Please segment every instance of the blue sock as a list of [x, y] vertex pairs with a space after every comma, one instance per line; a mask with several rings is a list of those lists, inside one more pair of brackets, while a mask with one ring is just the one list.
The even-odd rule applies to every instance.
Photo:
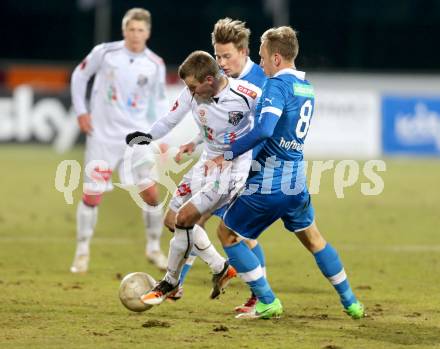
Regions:
[[188, 273], [191, 268], [194, 261], [197, 256], [191, 252], [191, 253], [187, 261], [184, 265], [181, 272], [179, 279], [179, 285], [182, 286]]
[[237, 271], [242, 279], [248, 284], [252, 291], [262, 303], [269, 304], [275, 300], [275, 296], [271, 288], [263, 274], [258, 258], [256, 256], [242, 240], [240, 243], [226, 247], [224, 249], [229, 258], [229, 262]]
[[264, 252], [260, 244], [258, 242], [257, 245], [253, 248], [251, 250], [255, 255], [257, 257], [262, 268], [265, 268], [265, 257]]
[[[265, 268], [265, 255], [263, 250], [260, 244], [258, 242], [257, 245], [253, 248], [251, 250], [255, 255], [258, 259], [262, 268], [264, 269]], [[252, 291], [252, 296], [257, 296], [253, 293]], [[265, 273], [263, 269], [263, 271], [264, 275]]]
[[314, 254], [315, 259], [321, 271], [326, 278], [331, 282], [335, 289], [338, 293], [342, 304], [346, 308], [352, 304], [358, 302], [350, 286], [345, 272], [342, 264], [340, 260], [337, 252], [331, 245], [327, 243], [325, 247], [321, 250], [315, 253]]

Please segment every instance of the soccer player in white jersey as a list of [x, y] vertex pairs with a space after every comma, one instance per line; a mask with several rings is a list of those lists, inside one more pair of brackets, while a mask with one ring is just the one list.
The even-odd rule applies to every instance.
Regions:
[[[245, 181], [249, 171], [252, 155], [251, 151], [244, 154], [233, 162], [229, 170], [220, 176], [220, 170], [208, 177], [204, 176], [204, 162], [221, 154], [226, 148], [251, 130], [256, 103], [261, 91], [258, 87], [243, 80], [230, 79], [223, 75], [213, 57], [204, 51], [196, 51], [189, 55], [179, 68], [179, 76], [187, 86], [181, 93], [170, 113], [156, 122], [148, 133], [137, 132], [127, 135], [127, 143], [147, 144], [164, 136], [181, 121], [187, 112], [191, 111], [203, 137], [204, 150], [199, 160], [183, 178], [182, 182], [172, 200], [164, 222], [170, 229], [174, 229], [174, 236], [170, 244], [167, 273], [154, 289], [143, 296], [142, 301], [147, 304], [159, 304], [177, 289], [182, 268], [192, 249], [201, 227], [196, 225], [202, 216], [224, 206], [232, 197]], [[225, 260], [223, 270], [219, 264], [218, 269], [227, 281], [236, 273]]]
[[[230, 18], [224, 18], [217, 21], [211, 34], [212, 43], [216, 60], [223, 72], [229, 77], [245, 80], [261, 88], [266, 80], [266, 76], [260, 66], [252, 61], [249, 55], [249, 45], [250, 29], [246, 27], [246, 23], [238, 20], [233, 20]], [[247, 244], [258, 258], [263, 269], [265, 272], [265, 256], [262, 248], [256, 240], [246, 240]], [[244, 313], [253, 311], [258, 298], [252, 293], [248, 299], [242, 304], [236, 307], [235, 311], [239, 313]], [[202, 137], [198, 137], [187, 144], [182, 145], [177, 156], [178, 161], [184, 153], [193, 153], [198, 144], [202, 143]], [[184, 265], [180, 279], [180, 284], [182, 285], [188, 273], [198, 254], [198, 250], [194, 249]], [[204, 223], [211, 217], [211, 213], [203, 216], [198, 225], [204, 227]], [[213, 213], [221, 218], [224, 213], [224, 209], [220, 209]], [[261, 144], [253, 150], [254, 157], [262, 146]]]
[[[160, 249], [160, 241], [163, 225], [163, 212], [158, 205], [159, 199], [158, 189], [154, 180], [156, 175], [147, 162], [153, 157], [151, 149], [135, 149], [134, 160], [138, 165], [133, 167], [129, 177], [123, 169], [123, 158], [126, 147], [124, 140], [126, 134], [135, 130], [148, 130], [159, 115], [163, 115], [168, 108], [168, 102], [165, 96], [165, 66], [161, 58], [145, 46], [150, 36], [151, 26], [151, 16], [149, 11], [139, 8], [133, 8], [126, 13], [122, 21], [122, 29], [124, 40], [97, 45], [83, 61], [76, 68], [73, 73], [71, 83], [72, 102], [78, 118], [79, 127], [86, 135], [85, 168], [84, 191], [82, 199], [77, 208], [77, 246], [71, 272], [76, 273], [83, 273], [88, 270], [89, 258], [89, 247], [97, 219], [99, 206], [103, 193], [112, 189], [111, 178], [112, 173], [117, 167], [122, 184], [138, 185], [141, 196], [146, 205], [142, 212], [146, 228], [146, 258], [162, 270], [166, 269], [167, 259]], [[89, 108], [86, 103], [86, 94], [87, 82], [95, 75]]]

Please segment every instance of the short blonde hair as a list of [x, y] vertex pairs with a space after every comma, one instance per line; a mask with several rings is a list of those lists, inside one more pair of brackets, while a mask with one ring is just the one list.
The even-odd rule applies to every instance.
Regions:
[[211, 34], [212, 41], [212, 45], [219, 44], [224, 44], [233, 43], [237, 49], [248, 49], [249, 45], [250, 29], [246, 28], [246, 23], [238, 20], [233, 20], [229, 17], [218, 20], [214, 26], [214, 30]]
[[214, 76], [217, 80], [221, 76], [219, 67], [216, 61], [208, 52], [202, 51], [194, 51], [189, 55], [179, 67], [178, 71], [179, 77], [183, 80], [190, 76], [194, 77], [197, 81], [201, 83], [208, 76]]
[[122, 20], [122, 30], [125, 30], [130, 20], [144, 21], [146, 24], [148, 29], [152, 28], [151, 27], [151, 14], [148, 10], [141, 8], [133, 8], [129, 10], [128, 10], [124, 16]]
[[281, 26], [283, 27], [273, 28], [266, 30], [261, 37], [261, 43], [266, 43], [266, 47], [270, 55], [277, 53], [281, 55], [285, 59], [290, 61], [293, 60], [298, 56], [299, 46], [297, 38], [297, 32], [289, 26]]

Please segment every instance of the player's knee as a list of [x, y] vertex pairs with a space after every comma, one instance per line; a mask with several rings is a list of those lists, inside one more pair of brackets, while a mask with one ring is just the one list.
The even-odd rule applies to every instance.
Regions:
[[200, 213], [199, 215], [198, 212], [194, 212], [194, 211], [187, 207], [183, 207], [185, 208], [179, 210], [179, 211], [176, 215], [176, 225], [184, 227], [189, 227], [194, 226], [194, 225], [200, 217]]
[[241, 240], [237, 235], [224, 225], [223, 221], [219, 226], [217, 230], [217, 235], [223, 246], [229, 246], [239, 242]]
[[182, 211], [177, 213], [175, 223], [176, 221], [176, 225], [183, 227], [188, 227], [192, 225], [190, 222], [190, 216], [186, 211]]
[[159, 194], [158, 189], [156, 185], [153, 185], [140, 192], [139, 196], [140, 195], [143, 201], [147, 204], [151, 206], [155, 206], [158, 205], [159, 201]]
[[319, 241], [308, 241], [302, 244], [307, 248], [307, 250], [313, 254], [320, 251], [321, 250], [325, 247], [325, 242]]
[[249, 240], [245, 240], [246, 245], [251, 249], [255, 248], [258, 244], [258, 241], [253, 239], [247, 239]]
[[91, 195], [87, 194], [83, 194], [82, 201], [83, 201], [85, 205], [92, 207], [98, 206], [101, 203], [102, 199], [102, 194]]
[[321, 236], [318, 237], [310, 242], [309, 250], [311, 253], [315, 253], [321, 250], [325, 247], [326, 243], [325, 239]]
[[325, 239], [323, 237], [317, 228], [316, 225], [312, 225], [312, 226], [304, 230], [299, 232], [296, 234], [306, 249], [308, 249], [311, 253], [315, 253], [321, 250], [325, 247], [326, 243]]

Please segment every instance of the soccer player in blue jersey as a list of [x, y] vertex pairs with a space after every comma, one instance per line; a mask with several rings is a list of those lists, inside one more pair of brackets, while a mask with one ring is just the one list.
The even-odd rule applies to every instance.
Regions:
[[[248, 81], [257, 86], [262, 88], [267, 78], [262, 69], [259, 65], [253, 62], [249, 56], [249, 45], [250, 29], [246, 27], [246, 22], [224, 18], [217, 21], [211, 34], [212, 43], [216, 60], [223, 72], [229, 77]], [[263, 269], [265, 268], [265, 258], [263, 250], [256, 240], [247, 240], [247, 244], [257, 257]], [[236, 307], [235, 311], [239, 313], [253, 312], [257, 299], [253, 292], [250, 297], [243, 304]], [[186, 261], [181, 274], [180, 281], [181, 287], [197, 255], [197, 246]], [[180, 151], [178, 155], [179, 161], [182, 153], [192, 153], [196, 147], [197, 139], [180, 147]], [[211, 214], [206, 214], [197, 224], [203, 227], [205, 223], [211, 216]], [[222, 217], [226, 209], [220, 209], [212, 214]], [[254, 157], [262, 146], [257, 146], [253, 152]], [[182, 289], [173, 297], [177, 300], [182, 293]], [[215, 274], [213, 280], [214, 285], [218, 278]], [[203, 249], [207, 246], [199, 246]]]
[[225, 166], [225, 162], [230, 160], [251, 149], [264, 140], [265, 142], [254, 163], [246, 184], [246, 188], [228, 207], [218, 233], [230, 262], [259, 299], [253, 313], [244, 313], [236, 316], [242, 318], [268, 318], [280, 316], [283, 310], [280, 301], [275, 295], [265, 277], [258, 259], [242, 239], [255, 239], [276, 220], [281, 219], [286, 229], [294, 233], [308, 250], [312, 253], [321, 271], [334, 287], [347, 314], [356, 320], [364, 316], [364, 309], [353, 293], [337, 251], [324, 240], [315, 223], [314, 211], [306, 184], [303, 157], [303, 148], [314, 110], [314, 94], [312, 86], [305, 78], [305, 73], [297, 70], [294, 63], [299, 48], [296, 33], [292, 28], [286, 26], [267, 30], [262, 36], [260, 49], [261, 65], [269, 78], [264, 86], [257, 110], [254, 130], [232, 144], [229, 151], [205, 165], [208, 172], [215, 166]]
[[215, 57], [220, 67], [227, 76], [248, 81], [261, 88], [266, 80], [266, 77], [261, 67], [257, 64], [253, 62], [249, 56], [249, 44], [250, 30], [245, 27], [246, 23], [238, 20], [233, 20], [230, 18], [224, 18], [217, 21], [211, 34], [212, 44], [215, 52]]
[[[245, 80], [261, 88], [262, 88], [267, 79], [262, 68], [257, 64], [253, 62], [249, 56], [249, 44], [250, 30], [244, 25], [247, 23], [237, 20], [233, 20], [229, 18], [225, 18], [217, 21], [211, 36], [217, 62], [226, 75], [235, 78]], [[253, 158], [258, 153], [264, 143], [260, 143], [253, 150]]]

